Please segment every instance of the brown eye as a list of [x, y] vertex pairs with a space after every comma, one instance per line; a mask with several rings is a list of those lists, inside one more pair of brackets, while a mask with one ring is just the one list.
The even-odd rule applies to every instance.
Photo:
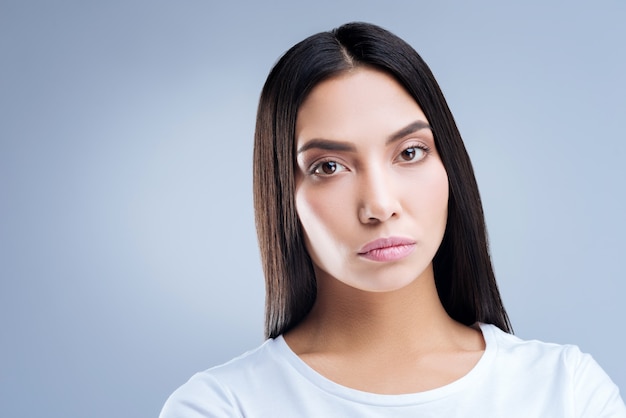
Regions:
[[419, 146], [411, 146], [406, 148], [399, 154], [397, 158], [405, 162], [416, 162], [422, 160], [426, 155], [427, 151]]
[[325, 174], [332, 174], [336, 172], [337, 168], [337, 163], [332, 161], [330, 161], [322, 163], [319, 169]]
[[417, 151], [415, 147], [411, 147], [406, 149], [401, 153], [401, 158], [405, 160], [406, 161], [413, 161], [417, 153]]
[[310, 173], [319, 176], [331, 176], [346, 169], [343, 165], [334, 161], [324, 161], [314, 166]]

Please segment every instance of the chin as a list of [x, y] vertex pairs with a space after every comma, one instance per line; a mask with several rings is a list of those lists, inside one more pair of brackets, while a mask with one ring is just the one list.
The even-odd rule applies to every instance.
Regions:
[[401, 290], [413, 284], [418, 279], [414, 277], [407, 279], [399, 279], [396, 277], [395, 279], [381, 278], [376, 278], [366, 281], [362, 280], [351, 282], [344, 282], [346, 285], [365, 292], [378, 293], [387, 293]]

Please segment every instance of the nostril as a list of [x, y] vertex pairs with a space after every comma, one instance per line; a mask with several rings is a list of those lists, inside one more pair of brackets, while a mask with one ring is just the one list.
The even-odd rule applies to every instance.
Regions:
[[393, 218], [397, 217], [399, 212], [393, 203], [386, 204], [365, 204], [360, 208], [359, 213], [359, 218], [362, 223], [368, 224], [384, 222]]

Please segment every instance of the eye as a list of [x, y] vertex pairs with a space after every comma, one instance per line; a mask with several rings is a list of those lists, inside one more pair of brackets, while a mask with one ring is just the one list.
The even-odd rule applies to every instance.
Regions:
[[338, 172], [345, 170], [345, 167], [341, 164], [334, 161], [323, 161], [313, 166], [311, 171], [313, 175], [324, 176], [330, 176]]
[[399, 154], [398, 158], [405, 162], [413, 162], [422, 160], [427, 154], [427, 149], [421, 146], [413, 145], [406, 148]]

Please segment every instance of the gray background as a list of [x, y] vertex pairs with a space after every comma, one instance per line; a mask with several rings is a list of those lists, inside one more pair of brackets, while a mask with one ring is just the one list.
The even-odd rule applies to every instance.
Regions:
[[577, 345], [594, 356], [621, 388], [626, 388], [624, 360], [624, 290], [626, 142], [624, 132], [626, 109], [626, 4], [621, 0], [590, 2], [466, 2], [278, 1], [257, 2], [175, 1], [56, 1], [0, 0], [0, 412], [5, 417], [155, 417], [167, 396], [193, 373], [231, 358], [262, 342], [263, 290], [251, 205], [251, 152], [256, 102], [266, 74], [281, 53], [304, 37], [354, 19], [375, 22], [391, 30], [412, 44], [429, 63], [444, 90], [473, 160], [484, 202], [497, 278], [518, 336]]

